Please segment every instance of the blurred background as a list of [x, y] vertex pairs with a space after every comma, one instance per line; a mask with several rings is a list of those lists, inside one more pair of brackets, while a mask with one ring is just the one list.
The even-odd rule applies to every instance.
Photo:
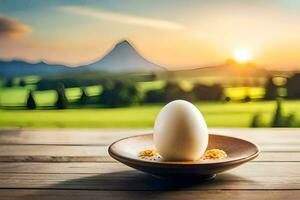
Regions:
[[167, 103], [176, 99], [183, 99], [193, 102], [201, 111], [210, 127], [300, 127], [300, 2], [295, 0], [259, 1], [240, 1], [236, 0], [222, 1], [189, 1], [189, 3], [180, 1], [139, 1], [135, 0], [119, 1], [33, 1], [0, 1], [0, 127], [54, 127], [119, 128], [152, 127], [156, 116], [161, 108]]

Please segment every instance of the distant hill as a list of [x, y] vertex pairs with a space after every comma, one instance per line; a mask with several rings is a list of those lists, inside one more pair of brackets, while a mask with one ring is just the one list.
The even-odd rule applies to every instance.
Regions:
[[125, 40], [115, 45], [115, 47], [101, 59], [97, 61], [87, 65], [81, 67], [79, 68], [84, 68], [85, 70], [94, 71], [92, 70], [111, 72], [150, 72], [163, 71], [167, 70], [163, 67], [148, 61], [138, 53], [134, 47], [126, 40]]
[[172, 76], [191, 77], [224, 77], [228, 78], [233, 77], [265, 77], [269, 75], [270, 73], [269, 71], [253, 63], [250, 63], [240, 64], [233, 61], [229, 61], [224, 64], [220, 65], [205, 67], [201, 67], [192, 69], [182, 70], [172, 71]]
[[100, 59], [91, 63], [76, 67], [69, 67], [64, 65], [54, 64], [48, 64], [44, 62], [32, 63], [17, 60], [9, 61], [0, 61], [0, 77], [26, 76], [31, 75], [47, 76], [54, 75], [59, 75], [77, 73], [83, 74], [84, 73], [102, 72], [109, 73], [137, 73], [166, 72], [169, 76], [174, 78], [178, 77], [183, 78], [214, 77], [222, 77], [228, 79], [242, 77], [265, 77], [271, 75], [280, 75], [289, 76], [294, 72], [284, 71], [270, 71], [253, 63], [239, 64], [231, 60], [221, 65], [182, 70], [170, 71], [163, 67], [149, 61], [142, 56], [137, 51], [127, 40], [123, 40], [115, 45], [109, 52]]
[[19, 76], [38, 75], [42, 76], [49, 75], [58, 75], [70, 73], [78, 73], [98, 71], [113, 73], [144, 72], [154, 72], [165, 71], [165, 68], [150, 62], [141, 56], [126, 39], [114, 46], [111, 51], [106, 54], [103, 58], [93, 63], [77, 67], [70, 67], [63, 65], [58, 65], [48, 64], [43, 62], [35, 63], [27, 63], [29, 62], [15, 60], [11, 61], [0, 61], [0, 76], [5, 77]]
[[52, 75], [65, 73], [69, 73], [75, 71], [71, 68], [63, 65], [51, 65], [43, 62], [35, 63], [29, 63], [24, 61], [14, 60], [12, 61], [0, 61], [0, 76], [5, 77], [23, 76], [34, 75], [41, 75], [39, 76]]

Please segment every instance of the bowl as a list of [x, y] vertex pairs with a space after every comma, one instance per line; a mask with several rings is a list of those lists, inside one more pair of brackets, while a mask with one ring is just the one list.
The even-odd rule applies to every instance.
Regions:
[[199, 180], [205, 180], [210, 179], [216, 176], [216, 174], [232, 169], [255, 158], [259, 155], [259, 148], [255, 144], [245, 140], [233, 137], [213, 134], [209, 134], [209, 140], [208, 149], [219, 149], [223, 150], [227, 153], [228, 157], [223, 159], [213, 160], [205, 160], [201, 159], [194, 161], [179, 161], [181, 162], [166, 161], [162, 158], [157, 157], [149, 159], [142, 158], [138, 156], [139, 152], [148, 149], [154, 149], [153, 134], [148, 134], [144, 135], [134, 136], [118, 140], [110, 145], [108, 151], [111, 157], [124, 164], [133, 168], [158, 177], [169, 178], [195, 178]]

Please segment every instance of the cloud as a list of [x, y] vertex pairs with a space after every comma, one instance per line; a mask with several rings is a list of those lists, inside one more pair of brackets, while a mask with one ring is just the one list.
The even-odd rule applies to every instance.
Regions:
[[98, 10], [90, 8], [77, 6], [62, 6], [59, 8], [67, 12], [83, 16], [86, 16], [95, 19], [121, 23], [124, 24], [139, 26], [153, 28], [159, 29], [176, 30], [180, 30], [184, 28], [181, 24], [167, 20], [157, 19], [132, 15], [114, 12], [102, 10]]
[[0, 38], [16, 38], [24, 35], [31, 32], [31, 28], [27, 25], [19, 22], [13, 19], [7, 17], [1, 16], [0, 17]]

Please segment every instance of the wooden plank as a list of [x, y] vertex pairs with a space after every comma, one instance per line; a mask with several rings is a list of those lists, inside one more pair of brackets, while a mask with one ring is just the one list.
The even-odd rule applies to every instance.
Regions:
[[[106, 146], [69, 146], [47, 145], [0, 145], [0, 161], [5, 162], [115, 162], [108, 154]], [[258, 158], [254, 160], [255, 162], [264, 161], [300, 161], [300, 151], [293, 152], [296, 150], [300, 150], [300, 146], [296, 146], [292, 145], [289, 146], [285, 145], [270, 145], [268, 146], [262, 146], [263, 151]], [[267, 151], [265, 153], [264, 150], [271, 150], [275, 152], [272, 152]], [[279, 150], [285, 150], [282, 152]]]
[[298, 199], [300, 195], [300, 191], [286, 190], [288, 191], [217, 191], [150, 191], [95, 191], [73, 190], [74, 191], [66, 190], [17, 190], [13, 189], [9, 190], [2, 189], [0, 192], [0, 196], [1, 200], [10, 200], [17, 199], [36, 200], [36, 199], [43, 200], [62, 199], [67, 200], [80, 200], [87, 199], [91, 200], [108, 199], [114, 200], [115, 199], [123, 199], [138, 200], [143, 199], [147, 200], [160, 199], [177, 200], [182, 199], [197, 200], [195, 199], [208, 200], [216, 200], [214, 199], [223, 200], [239, 200], [243, 199], [252, 200], [263, 200], [267, 199], [278, 200], [287, 199], [291, 200]]
[[112, 161], [112, 159], [108, 156], [107, 147], [103, 146], [70, 146], [38, 145], [0, 145], [0, 161], [19, 162], [23, 161], [24, 162], [74, 162], [78, 161], [83, 162], [97, 162], [104, 161], [102, 162]]
[[[0, 162], [0, 173], [35, 173], [39, 174], [46, 173], [56, 173], [61, 174], [69, 173], [73, 174], [77, 173], [82, 174], [86, 174], [107, 173], [123, 171], [136, 171], [120, 163], [99, 163], [87, 162], [57, 163], [49, 163], [29, 162], [25, 163], [19, 162]], [[268, 174], [271, 176], [277, 176], [285, 174], [285, 176], [300, 176], [300, 170], [296, 168], [300, 166], [300, 162], [276, 162], [272, 163], [268, 162], [249, 162], [233, 170], [235, 173], [236, 171], [247, 175], [261, 176], [265, 176]], [[259, 169], [252, 171], [254, 167], [258, 167]], [[273, 174], [274, 171], [281, 173], [279, 174]]]
[[[84, 155], [74, 155], [76, 156], [68, 155], [66, 151], [65, 153], [67, 154], [61, 155], [34, 155], [36, 156], [28, 155], [0, 156], [0, 162], [118, 162], [109, 156], [107, 151], [102, 148], [99, 148], [98, 153], [98, 155], [94, 155], [96, 156], [86, 154]], [[261, 152], [261, 154], [254, 160], [250, 162], [300, 162], [300, 152]]]
[[64, 163], [44, 163], [44, 166], [33, 165], [27, 169], [28, 173], [17, 167], [13, 173], [0, 173], [0, 188], [41, 189], [51, 188], [52, 189], [63, 189], [120, 190], [130, 190], [134, 191], [147, 190], [165, 190], [174, 189], [197, 190], [216, 190], [220, 189], [225, 190], [300, 190], [300, 163], [249, 163], [234, 169], [229, 172], [218, 175], [214, 180], [204, 183], [198, 183], [188, 180], [185, 182], [181, 179], [177, 181], [175, 180], [166, 180], [158, 179], [120, 164], [116, 163], [104, 163], [100, 164], [94, 163], [79, 163], [76, 165], [73, 163], [66, 163], [70, 165], [61, 165]]
[[0, 182], [1, 188], [8, 188], [49, 189], [64, 189], [113, 190], [128, 190], [132, 191], [141, 190], [167, 190], [181, 188], [192, 190], [215, 190], [219, 189], [234, 190], [257, 190], [261, 189], [270, 190], [287, 190], [289, 189], [300, 190], [299, 177], [242, 177], [238, 177], [228, 174], [221, 175], [211, 182], [204, 183], [186, 182], [166, 181], [158, 179], [139, 173], [116, 173], [114, 175], [110, 174], [103, 175], [95, 174], [18, 174], [0, 174]]
[[300, 152], [261, 152], [260, 155], [254, 160], [250, 162], [300, 162]]
[[142, 134], [149, 133], [151, 132], [151, 130], [143, 129], [0, 129], [0, 144], [39, 144], [78, 145], [105, 145], [109, 144], [118, 139], [125, 137]]
[[276, 152], [283, 152], [281, 151], [290, 152], [294, 152], [298, 151], [299, 153], [300, 149], [300, 144], [263, 144], [259, 145], [259, 146], [261, 150], [261, 151]]
[[[2, 129], [0, 132], [0, 144], [41, 144], [64, 145], [107, 145], [118, 139], [129, 136], [143, 134], [152, 132], [152, 129]], [[300, 145], [300, 129], [271, 129], [259, 128], [255, 129], [243, 128], [229, 128], [227, 129], [211, 129], [211, 132], [226, 135], [238, 137], [244, 139], [246, 139], [259, 144], [289, 144]]]

